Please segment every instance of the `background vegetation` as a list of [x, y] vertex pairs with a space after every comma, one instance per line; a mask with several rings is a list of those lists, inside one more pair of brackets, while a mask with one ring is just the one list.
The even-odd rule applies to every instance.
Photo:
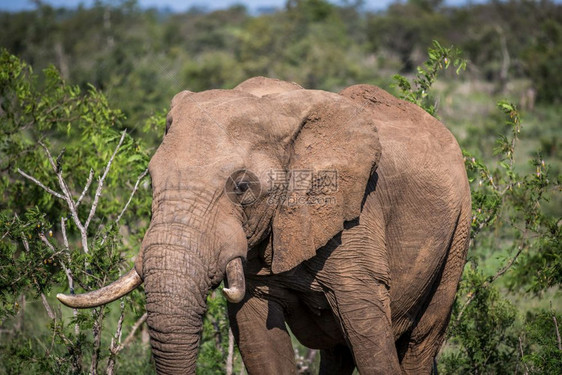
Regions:
[[[142, 292], [138, 291], [105, 307], [89, 311], [74, 311], [60, 306], [53, 296], [58, 292], [90, 290], [105, 284], [130, 267], [150, 218], [151, 189], [145, 166], [162, 137], [168, 100], [181, 89], [231, 88], [250, 76], [263, 75], [296, 82], [306, 87], [336, 91], [355, 83], [373, 83], [418, 104], [441, 119], [456, 136], [464, 150], [473, 192], [473, 227], [471, 247], [445, 345], [437, 361], [441, 374], [559, 373], [562, 364], [560, 283], [562, 278], [560, 171], [562, 167], [561, 107], [562, 95], [562, 6], [551, 1], [497, 1], [460, 8], [447, 8], [440, 0], [413, 0], [397, 3], [380, 13], [363, 12], [360, 1], [346, 1], [339, 7], [321, 0], [289, 0], [284, 9], [269, 14], [251, 15], [241, 5], [209, 14], [196, 9], [177, 14], [139, 8], [135, 1], [98, 2], [92, 8], [56, 9], [40, 4], [31, 12], [0, 13], [0, 123], [0, 374], [43, 373], [153, 373], [146, 331]], [[221, 293], [210, 295], [198, 367], [199, 374], [243, 372], [243, 366], [233, 346]], [[316, 373], [318, 361], [317, 353], [299, 346], [297, 356], [300, 373]], [[448, 65], [462, 66], [458, 76]]]

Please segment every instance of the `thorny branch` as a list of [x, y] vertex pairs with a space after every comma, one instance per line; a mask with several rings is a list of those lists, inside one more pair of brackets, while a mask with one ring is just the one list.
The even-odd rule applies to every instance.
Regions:
[[[42, 302], [43, 305], [50, 319], [54, 320], [56, 317], [53, 311], [46, 298], [45, 294], [42, 291], [40, 294]], [[22, 241], [25, 251], [29, 253], [30, 249], [28, 241], [23, 237], [22, 236]], [[33, 281], [38, 290], [40, 290], [40, 286], [35, 277], [33, 277]]]
[[118, 352], [120, 351], [129, 345], [133, 339], [136, 332], [142, 325], [146, 320], [147, 318], [147, 313], [145, 312], [135, 323], [132, 327], [131, 331], [127, 336], [124, 341], [119, 347], [117, 351]]
[[[526, 247], [526, 245], [520, 245], [516, 254], [511, 258], [507, 264], [503, 267], [493, 276], [487, 281], [481, 285], [481, 288], [487, 288], [492, 283], [509, 270], [513, 265], [522, 252]], [[469, 304], [474, 300], [478, 293], [480, 289], [477, 289], [468, 294], [468, 298], [463, 305], [459, 312], [455, 321], [455, 326], [459, 324], [464, 313]], [[525, 238], [526, 232], [523, 237]]]
[[[528, 228], [524, 228], [522, 235], [523, 243], [519, 245], [516, 253], [509, 261], [506, 265], [505, 265], [493, 276], [480, 287], [484, 288], [488, 288], [487, 287], [510, 269], [521, 254], [524, 249], [526, 249], [527, 245], [526, 241], [528, 233]], [[459, 312], [455, 320], [455, 326], [459, 324], [464, 313], [469, 304], [474, 300], [478, 293], [479, 289], [478, 289], [471, 292]], [[493, 212], [485, 221], [486, 222], [480, 224], [478, 231], [485, 225], [486, 225], [493, 219], [497, 217], [497, 212]], [[514, 150], [516, 135], [514, 135], [514, 139], [509, 154], [512, 159]], [[494, 185], [491, 176], [490, 181], [495, 191], [499, 191], [498, 187]], [[477, 231], [473, 231], [471, 235], [471, 241], [473, 241]], [[500, 194], [503, 198], [508, 189], [506, 189]], [[510, 182], [509, 186], [511, 186]]]
[[[64, 250], [65, 250], [69, 264], [71, 263], [69, 243], [66, 231], [66, 218], [61, 217], [61, 229], [63, 237]], [[65, 269], [65, 272], [67, 275], [70, 293], [74, 295], [74, 280], [71, 273], [69, 269]], [[77, 336], [80, 332], [80, 328], [78, 324], [79, 323], [75, 323], [75, 333]], [[76, 308], [73, 308], [73, 315], [76, 320], [78, 313]]]
[[90, 169], [89, 176], [82, 192], [80, 196], [76, 202], [76, 206], [78, 207], [85, 196], [93, 180], [94, 170], [92, 169]]
[[523, 350], [521, 337], [520, 336], [518, 337], [519, 341], [519, 349], [521, 357], [521, 361], [523, 362], [525, 369], [525, 373], [523, 374], [528, 375], [529, 373], [529, 369], [527, 365], [523, 360], [524, 356], [524, 354]]
[[562, 342], [561, 338], [558, 323], [555, 314], [553, 313], [552, 317], [555, 329], [555, 330], [557, 341], [558, 350], [561, 351], [562, 351]]
[[65, 200], [70, 211], [74, 222], [80, 232], [82, 245], [84, 252], [87, 253], [89, 252], [88, 248], [87, 233], [86, 228], [83, 226], [78, 214], [76, 205], [72, 197], [72, 195], [62, 175], [62, 168], [59, 168], [55, 162], [49, 150], [43, 142], [38, 142], [44, 150], [53, 169], [57, 177], [59, 184], [59, 186], [63, 193], [63, 199]]
[[[131, 193], [128, 200], [120, 213], [115, 221], [115, 225], [119, 223], [123, 215], [126, 211], [134, 196], [142, 179], [146, 176], [148, 172], [148, 168], [147, 168], [139, 175]], [[103, 237], [101, 243], [101, 245], [103, 245], [108, 236], [108, 232], [106, 232]]]
[[[36, 184], [54, 197], [64, 200], [70, 211], [73, 221], [80, 233], [82, 248], [85, 253], [89, 253], [87, 230], [95, 214], [106, 178], [113, 162], [127, 134], [126, 130], [121, 133], [120, 139], [104, 169], [102, 176], [98, 178], [98, 184], [88, 216], [83, 224], [79, 217], [77, 207], [87, 195], [93, 180], [94, 172], [91, 168], [88, 178], [79, 198], [75, 201], [62, 173], [61, 165], [64, 149], [55, 160], [46, 145], [39, 141], [57, 178], [61, 193], [48, 187], [36, 178], [19, 169], [17, 171], [20, 175]], [[146, 313], [137, 320], [125, 340], [121, 342], [122, 331], [124, 318], [124, 300], [121, 304], [121, 312], [115, 336], [112, 340], [110, 348], [111, 355], [108, 361], [107, 373], [112, 374], [117, 354], [130, 344], [136, 332], [147, 319]], [[103, 322], [103, 307], [93, 311], [94, 321], [93, 331], [94, 347], [92, 355], [90, 369], [90, 374], [97, 374], [101, 342], [101, 333]], [[139, 175], [127, 202], [118, 216], [115, 223], [119, 222], [132, 200], [142, 180], [148, 173], [148, 168]], [[61, 217], [61, 228], [64, 248], [61, 252], [65, 253], [69, 264], [71, 263], [70, 248], [66, 228], [67, 218]], [[59, 257], [59, 262], [67, 277], [70, 292], [74, 294], [74, 279], [71, 271]], [[48, 302], [45, 294], [41, 292], [41, 298], [48, 315], [52, 320], [56, 320], [56, 316]], [[53, 252], [53, 256], [60, 254], [42, 232], [39, 236], [42, 242]], [[63, 332], [57, 332], [69, 348], [73, 345]], [[25, 250], [29, 252], [29, 243], [22, 237]], [[74, 327], [76, 336], [80, 331], [77, 322]], [[39, 283], [34, 279], [35, 284], [39, 290]], [[74, 316], [77, 317], [77, 310], [73, 309]], [[102, 244], [105, 240], [107, 235], [103, 237]]]
[[127, 134], [125, 129], [122, 134], [118, 144], [115, 149], [107, 164], [103, 174], [99, 179], [98, 186], [95, 193], [94, 200], [91, 207], [89, 215], [84, 225], [87, 229], [96, 211], [99, 200], [103, 186], [104, 182], [106, 178], [112, 163], [116, 155], [124, 140], [126, 134]]
[[134, 194], [135, 194], [142, 179], [146, 176], [148, 172], [148, 168], [147, 168], [140, 174], [136, 182], [127, 202], [122, 210], [118, 216], [115, 223], [119, 223], [124, 213], [127, 209], [133, 198]]
[[142, 325], [147, 319], [147, 313], [145, 312], [133, 325], [130, 332], [121, 344], [122, 326], [124, 315], [124, 303], [122, 300], [121, 305], [121, 314], [118, 323], [117, 330], [115, 336], [111, 339], [110, 352], [106, 373], [108, 375], [112, 375], [114, 370], [115, 360], [120, 351], [127, 347], [132, 341], [135, 334]]
[[30, 180], [42, 188], [50, 194], [56, 197], [61, 199], [65, 199], [65, 197], [59, 193], [53, 190], [46, 186], [42, 183], [40, 181], [24, 172], [20, 169], [18, 167], [17, 172], [24, 177]]

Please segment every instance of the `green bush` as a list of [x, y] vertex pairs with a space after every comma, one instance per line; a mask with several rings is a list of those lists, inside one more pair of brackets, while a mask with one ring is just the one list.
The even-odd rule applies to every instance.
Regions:
[[[503, 124], [496, 125], [498, 129], [507, 128], [507, 135], [498, 134], [493, 152], [494, 159], [488, 163], [480, 160], [464, 149], [466, 166], [471, 187], [473, 216], [469, 258], [457, 296], [446, 344], [440, 360], [440, 371], [447, 374], [508, 374], [520, 372], [537, 373], [559, 369], [562, 352], [555, 313], [549, 313], [550, 321], [541, 313], [530, 312], [524, 322], [520, 313], [505, 295], [506, 288], [516, 291], [521, 288], [539, 295], [551, 288], [559, 288], [562, 280], [562, 237], [560, 227], [562, 219], [550, 210], [545, 210], [550, 200], [560, 192], [560, 176], [555, 179], [550, 175], [550, 167], [538, 153], [525, 161], [533, 167], [526, 173], [521, 173], [516, 161], [522, 128], [521, 117], [516, 105], [504, 100], [497, 102], [497, 107], [503, 114]], [[440, 71], [448, 67], [443, 61], [450, 58], [452, 50], [456, 56], [455, 65], [464, 67], [465, 62], [458, 58], [459, 50], [444, 48], [434, 41], [434, 48], [429, 48], [429, 58], [414, 80], [413, 85], [403, 76], [395, 76], [403, 98], [419, 105], [434, 116], [437, 107], [430, 101], [428, 92]], [[491, 274], [482, 270], [491, 257], [482, 255], [493, 251], [503, 253], [503, 265]], [[525, 331], [527, 338], [525, 352], [521, 338]], [[532, 320], [532, 316], [543, 316], [542, 320]]]
[[[3, 198], [0, 207], [0, 268], [0, 316], [3, 325], [10, 319], [15, 319], [0, 343], [1, 354], [0, 373], [81, 373], [105, 367], [110, 374], [117, 355], [123, 348], [122, 334], [131, 333], [131, 322], [144, 319], [141, 295], [136, 292], [110, 305], [87, 311], [69, 311], [51, 297], [53, 293], [96, 289], [116, 278], [130, 266], [129, 260], [148, 223], [150, 208], [150, 188], [146, 174], [148, 156], [142, 144], [134, 140], [121, 127], [123, 116], [119, 110], [112, 109], [103, 95], [92, 87], [87, 91], [65, 84], [55, 69], [49, 66], [41, 76], [34, 75], [29, 66], [4, 50], [0, 52], [0, 89], [2, 126], [0, 130], [0, 171], [0, 193]], [[27, 326], [41, 322], [38, 332]], [[40, 305], [30, 304], [31, 300], [41, 301]]]

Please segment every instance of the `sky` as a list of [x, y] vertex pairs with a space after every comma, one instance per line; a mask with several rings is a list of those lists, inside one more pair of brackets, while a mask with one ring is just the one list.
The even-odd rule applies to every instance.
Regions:
[[[137, 0], [141, 7], [149, 7], [168, 8], [174, 11], [185, 11], [195, 6], [210, 10], [226, 8], [235, 4], [243, 4], [252, 12], [259, 11], [260, 8], [282, 8], [287, 0]], [[33, 1], [29, 0], [0, 0], [0, 10], [9, 11], [31, 10], [35, 8]], [[81, 3], [87, 6], [93, 4], [96, 0], [42, 0], [55, 7], [75, 7]], [[364, 0], [365, 7], [370, 10], [382, 10], [396, 0]], [[445, 0], [445, 4], [450, 5], [459, 6], [486, 2], [486, 0]], [[329, 1], [338, 4], [342, 0], [331, 0]], [[562, 2], [562, 0], [556, 0], [556, 2]]]

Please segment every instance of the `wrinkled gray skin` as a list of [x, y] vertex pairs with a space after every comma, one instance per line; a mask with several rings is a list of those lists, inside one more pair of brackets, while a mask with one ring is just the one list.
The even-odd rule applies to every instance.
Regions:
[[[230, 323], [249, 374], [294, 374], [295, 366], [294, 354], [286, 324], [304, 345], [321, 350], [321, 374], [351, 374], [356, 366], [361, 374], [429, 374], [443, 338], [466, 255], [470, 224], [470, 194], [462, 156], [455, 139], [442, 124], [414, 105], [402, 101], [371, 85], [350, 86], [339, 94], [303, 89], [295, 84], [259, 77], [246, 81], [233, 90], [212, 90], [199, 93], [183, 92], [174, 97], [164, 140], [149, 164], [153, 185], [153, 216], [135, 267], [144, 282], [152, 350], [159, 375], [194, 373], [206, 295], [224, 279], [227, 262], [238, 257], [245, 259], [246, 293], [241, 303], [228, 303]], [[337, 171], [337, 191], [294, 190], [279, 193], [288, 198], [303, 198], [308, 204], [283, 204], [272, 188], [271, 171]], [[224, 192], [225, 182], [233, 172], [244, 169], [253, 172], [260, 180], [262, 193], [253, 204], [237, 204]], [[329, 197], [324, 204], [310, 198]]]

